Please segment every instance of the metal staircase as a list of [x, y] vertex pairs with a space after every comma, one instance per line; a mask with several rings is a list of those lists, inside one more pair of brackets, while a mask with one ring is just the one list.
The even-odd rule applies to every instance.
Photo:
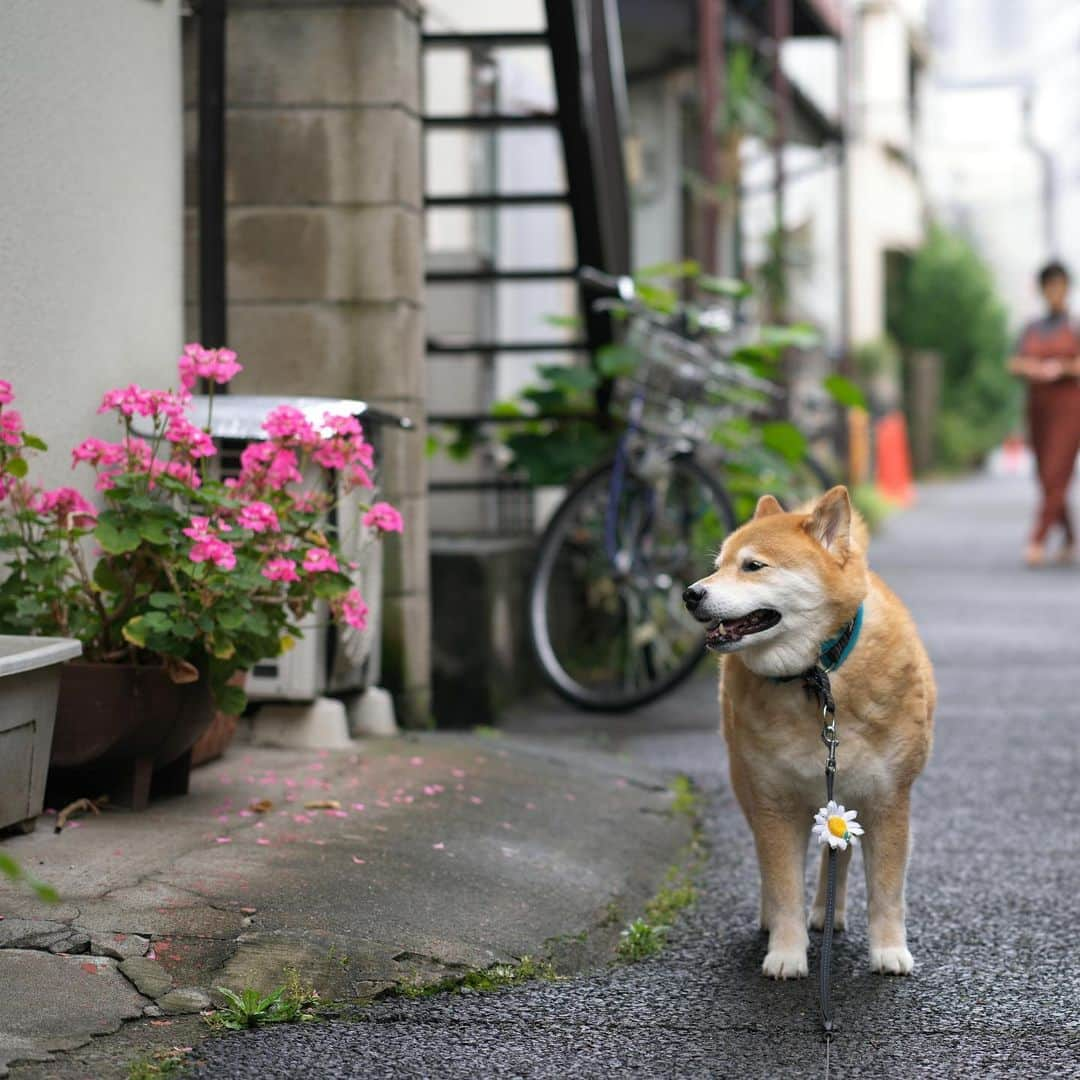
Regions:
[[[460, 50], [481, 58], [498, 49], [546, 49], [550, 54], [557, 104], [556, 111], [509, 113], [493, 110], [461, 115], [428, 115], [423, 118], [426, 132], [453, 130], [492, 132], [508, 129], [546, 127], [558, 130], [567, 182], [562, 191], [475, 191], [425, 196], [426, 209], [465, 209], [472, 210], [566, 206], [571, 214], [576, 259], [574, 265], [507, 267], [492, 265], [429, 268], [426, 277], [429, 287], [473, 284], [492, 287], [505, 283], [573, 281], [580, 265], [594, 265], [616, 274], [630, 271], [629, 195], [623, 160], [623, 139], [628, 120], [616, 0], [545, 0], [547, 30], [537, 32], [427, 33], [423, 40], [425, 50]], [[595, 314], [582, 304], [584, 333], [571, 340], [466, 340], [429, 337], [427, 347], [429, 357], [514, 356], [526, 363], [542, 353], [590, 354], [611, 339], [610, 319]], [[433, 423], [458, 422], [477, 426], [506, 420], [486, 413], [448, 414], [435, 411], [429, 418]], [[435, 482], [431, 490], [461, 490], [461, 482]], [[604, 412], [608, 391], [603, 386], [598, 394], [598, 412]]]

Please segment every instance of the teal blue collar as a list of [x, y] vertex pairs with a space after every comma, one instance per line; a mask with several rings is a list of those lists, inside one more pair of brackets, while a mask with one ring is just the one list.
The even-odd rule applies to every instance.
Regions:
[[853, 619], [842, 628], [838, 634], [822, 643], [820, 649], [818, 665], [827, 672], [834, 671], [842, 665], [857, 645], [862, 626], [864, 614], [864, 605], [860, 604]]
[[817, 663], [806, 671], [798, 675], [771, 677], [770, 681], [779, 683], [793, 681], [797, 679], [807, 680], [821, 673], [829, 673], [838, 669], [846, 660], [857, 645], [863, 623], [864, 607], [861, 603], [854, 616], [838, 633], [821, 644]]

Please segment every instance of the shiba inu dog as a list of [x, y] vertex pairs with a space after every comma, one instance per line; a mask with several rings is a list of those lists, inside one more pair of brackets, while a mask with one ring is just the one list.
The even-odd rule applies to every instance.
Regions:
[[[867, 881], [870, 965], [877, 972], [909, 975], [914, 963], [906, 942], [904, 889], [909, 845], [909, 790], [930, 756], [936, 691], [931, 664], [904, 604], [867, 568], [865, 526], [854, 513], [845, 487], [834, 487], [805, 511], [785, 512], [775, 497], [762, 496], [753, 518], [727, 538], [711, 574], [686, 588], [683, 599], [688, 609], [706, 628], [708, 648], [723, 655], [720, 695], [732, 786], [753, 833], [761, 877], [761, 926], [770, 934], [762, 973], [778, 980], [808, 975], [804, 882], [807, 847], [815, 810], [824, 803], [822, 712], [804, 690], [803, 676], [819, 665], [829, 668], [840, 742], [835, 783], [836, 801], [856, 810], [866, 830], [861, 840]], [[853, 846], [838, 853], [835, 928], [844, 927], [846, 880]], [[826, 861], [824, 857], [809, 925], [820, 930], [824, 922]]]

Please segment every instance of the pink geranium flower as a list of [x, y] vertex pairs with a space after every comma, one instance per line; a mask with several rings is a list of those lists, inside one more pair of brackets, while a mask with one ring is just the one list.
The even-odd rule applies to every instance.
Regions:
[[373, 527], [382, 532], [403, 532], [403, 519], [400, 513], [392, 506], [385, 502], [376, 502], [364, 515], [363, 522], [366, 526]]
[[23, 421], [19, 411], [12, 409], [0, 413], [0, 441], [11, 446], [20, 446], [22, 441]]
[[299, 577], [294, 562], [288, 558], [278, 557], [268, 561], [261, 572], [264, 577], [271, 581], [279, 581], [288, 583], [298, 581]]
[[231, 570], [236, 566], [236, 556], [232, 546], [215, 534], [208, 517], [197, 516], [192, 518], [192, 524], [181, 531], [195, 542], [189, 553], [190, 560], [195, 563], [211, 562], [220, 569]]
[[172, 418], [165, 435], [167, 439], [193, 458], [213, 456], [216, 452], [216, 448], [212, 438], [204, 431], [189, 421], [183, 415], [177, 415]]
[[67, 519], [74, 527], [85, 527], [96, 519], [97, 509], [83, 497], [81, 493], [71, 487], [61, 487], [56, 489], [39, 491], [32, 497], [31, 504], [32, 508], [42, 514], [55, 514], [63, 520]]
[[312, 548], [305, 554], [303, 568], [308, 573], [328, 572], [336, 572], [340, 569], [337, 560], [331, 552], [323, 548]]
[[316, 513], [326, 508], [332, 497], [328, 493], [316, 491], [306, 491], [294, 497], [294, 508], [301, 513]]
[[108, 443], [96, 438], [88, 438], [73, 449], [72, 454], [72, 465], [73, 469], [79, 462], [87, 462], [94, 466], [103, 465], [116, 465], [127, 457], [127, 451], [123, 445]]
[[201, 486], [201, 478], [192, 463], [174, 460], [167, 463], [162, 471], [167, 475], [196, 489]]
[[362, 487], [366, 489], [374, 489], [374, 484], [367, 470], [359, 466], [354, 466], [349, 472], [347, 477], [351, 487]]
[[353, 415], [337, 415], [329, 412], [324, 414], [323, 421], [323, 428], [337, 435], [350, 436], [362, 436], [362, 427]]
[[296, 444], [306, 448], [313, 448], [319, 444], [319, 435], [300, 410], [292, 406], [282, 405], [272, 411], [267, 417], [262, 426], [270, 438], [280, 443]]
[[275, 532], [280, 531], [280, 523], [277, 515], [273, 508], [265, 502], [255, 501], [243, 507], [238, 515], [238, 522], [240, 526], [256, 533], [271, 531]]
[[365, 629], [367, 625], [367, 617], [369, 609], [358, 590], [352, 589], [335, 603], [335, 607], [338, 617], [342, 619], [350, 626], [359, 630]]
[[14, 399], [12, 384], [6, 380], [0, 380], [0, 406], [10, 404]]
[[329, 440], [322, 443], [313, 453], [312, 458], [316, 463], [325, 468], [339, 470], [344, 470], [350, 461], [345, 450], [333, 440]]
[[241, 454], [241, 473], [235, 486], [241, 489], [259, 489], [268, 487], [274, 490], [282, 490], [290, 483], [299, 482], [302, 478], [298, 468], [299, 461], [293, 450], [281, 448], [273, 443], [250, 443]]
[[184, 346], [184, 352], [177, 363], [181, 383], [185, 389], [191, 390], [200, 377], [221, 385], [227, 383], [244, 368], [237, 362], [235, 351], [226, 348], [207, 349], [195, 342]]

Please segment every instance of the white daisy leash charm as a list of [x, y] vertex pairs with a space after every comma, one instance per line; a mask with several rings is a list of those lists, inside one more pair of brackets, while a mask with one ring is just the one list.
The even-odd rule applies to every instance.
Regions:
[[857, 819], [857, 810], [849, 810], [831, 798], [826, 805], [818, 810], [814, 817], [813, 836], [822, 844], [826, 844], [833, 849], [846, 850], [849, 845], [854, 846], [858, 845], [858, 838], [864, 834], [864, 829]]

